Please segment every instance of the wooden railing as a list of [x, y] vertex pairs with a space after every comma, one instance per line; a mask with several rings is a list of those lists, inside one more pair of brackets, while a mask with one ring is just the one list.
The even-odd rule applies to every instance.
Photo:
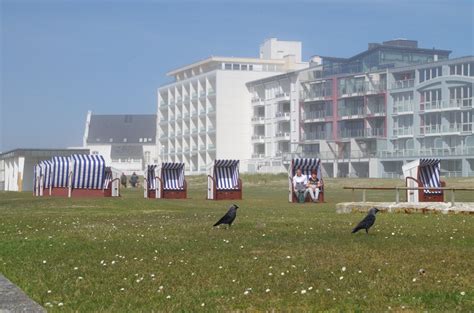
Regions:
[[455, 203], [455, 191], [474, 191], [474, 188], [464, 188], [442, 187], [437, 188], [421, 187], [348, 187], [346, 186], [342, 188], [352, 190], [352, 202], [355, 202], [355, 190], [362, 190], [362, 202], [366, 202], [366, 190], [396, 190], [395, 198], [395, 202], [398, 203], [400, 202], [400, 191], [413, 190], [420, 190], [439, 191], [444, 190], [451, 191], [451, 204], [454, 205]]

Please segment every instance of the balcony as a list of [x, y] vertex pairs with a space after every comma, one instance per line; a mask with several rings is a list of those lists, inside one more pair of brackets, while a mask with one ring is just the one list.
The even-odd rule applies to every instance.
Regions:
[[202, 108], [199, 110], [199, 115], [201, 116], [205, 116], [206, 114], [206, 109]]
[[189, 136], [190, 135], [190, 131], [188, 130], [186, 130], [183, 132], [184, 136]]
[[275, 95], [275, 99], [277, 99], [279, 101], [288, 101], [290, 100], [290, 96], [289, 93], [284, 92], [280, 92]]
[[357, 139], [364, 138], [375, 138], [384, 137], [384, 129], [382, 128], [367, 128], [363, 129], [344, 129], [339, 131], [339, 137], [344, 139], [357, 138]]
[[206, 94], [206, 92], [202, 90], [202, 91], [199, 92], [199, 97], [201, 98], [205, 98]]
[[259, 143], [264, 142], [265, 136], [262, 134], [256, 134], [258, 135], [253, 135], [251, 138], [253, 142], [257, 142]]
[[213, 133], [217, 130], [213, 127], [208, 127], [207, 130], [208, 133]]
[[253, 159], [260, 159], [265, 158], [265, 154], [263, 153], [253, 153], [252, 156]]
[[414, 79], [406, 79], [404, 80], [398, 80], [392, 83], [391, 88], [392, 90], [409, 88], [413, 88], [414, 86]]
[[364, 109], [361, 107], [357, 107], [359, 108], [345, 108], [341, 109], [338, 111], [338, 115], [343, 119], [359, 119], [364, 118], [365, 114], [364, 113]]
[[275, 118], [279, 120], [290, 120], [290, 114], [292, 113], [288, 112], [278, 112], [275, 114]]
[[315, 132], [307, 132], [303, 134], [303, 139], [308, 141], [317, 140], [329, 140], [331, 137], [331, 133], [329, 132], [321, 131], [317, 131]]
[[198, 95], [195, 91], [193, 94], [192, 92], [191, 100], [194, 101], [192, 102], [197, 101], [198, 97]]
[[379, 104], [369, 104], [367, 107], [367, 111], [366, 113], [367, 117], [378, 117], [385, 116], [386, 114], [385, 109], [385, 105], [381, 103], [377, 103]]
[[367, 89], [367, 85], [366, 82], [361, 82], [357, 83], [351, 84], [341, 86], [339, 89], [339, 93], [340, 97], [347, 97], [362, 96], [366, 93]]
[[190, 97], [189, 96], [185, 96], [184, 99], [184, 103], [189, 103], [190, 99]]
[[303, 115], [303, 120], [308, 121], [323, 121], [327, 118], [332, 118], [332, 115], [330, 115], [325, 111], [308, 111], [310, 112], [305, 112]]
[[202, 134], [206, 132], [206, 128], [204, 127], [200, 127], [199, 132]]
[[449, 99], [449, 107], [465, 109], [469, 109], [474, 108], [473, 103], [473, 97], [469, 98]]
[[183, 115], [183, 119], [189, 119], [190, 115], [189, 113], [184, 113]]
[[214, 114], [216, 112], [215, 107], [211, 107], [213, 106], [207, 108], [207, 113], [210, 114]]
[[207, 150], [215, 150], [216, 149], [215, 146], [216, 145], [210, 144], [207, 146]]
[[177, 106], [178, 105], [182, 104], [182, 98], [181, 97], [177, 97], [176, 102]]
[[398, 128], [394, 128], [393, 131], [393, 137], [402, 137], [406, 136], [410, 137], [414, 135], [412, 127], [400, 127]]
[[288, 132], [283, 132], [279, 131], [281, 132], [277, 132], [275, 136], [277, 140], [282, 141], [290, 140], [290, 133]]
[[253, 116], [251, 120], [253, 124], [264, 124], [265, 118], [264, 116]]
[[321, 89], [305, 91], [304, 91], [300, 93], [300, 99], [306, 102], [324, 100], [329, 98], [332, 97], [332, 89], [330, 88], [325, 88]]
[[432, 157], [453, 156], [474, 155], [474, 147], [455, 147], [453, 148], [427, 148], [416, 150], [412, 149], [408, 150], [384, 150], [377, 153], [378, 157], [385, 158], [395, 158], [418, 157]]
[[393, 107], [393, 113], [394, 115], [413, 114], [414, 112], [414, 102], [412, 101], [408, 101], [406, 102], [394, 102]]
[[264, 105], [264, 100], [260, 98], [256, 97], [255, 97], [251, 99], [251, 103], [254, 105]]
[[420, 129], [420, 134], [427, 136], [434, 135], [436, 136], [441, 134], [446, 135], [454, 135], [461, 134], [461, 132], [468, 132], [472, 131], [472, 128], [470, 123], [462, 124], [452, 123], [454, 124], [450, 124], [444, 125], [436, 124], [421, 126]]
[[197, 111], [196, 110], [192, 110], [191, 112], [191, 116], [192, 118], [196, 118], [198, 115]]

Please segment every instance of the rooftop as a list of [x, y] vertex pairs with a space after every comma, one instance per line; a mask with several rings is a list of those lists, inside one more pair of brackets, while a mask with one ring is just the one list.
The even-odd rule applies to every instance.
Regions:
[[89, 127], [86, 142], [89, 144], [111, 144], [115, 143], [126, 144], [145, 144], [154, 144], [156, 141], [156, 115], [152, 114], [147, 115], [143, 114], [144, 115], [91, 115]]

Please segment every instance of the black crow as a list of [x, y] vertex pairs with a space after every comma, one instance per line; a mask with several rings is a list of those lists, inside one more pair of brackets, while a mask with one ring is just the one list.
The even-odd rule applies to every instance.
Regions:
[[221, 224], [226, 224], [230, 227], [234, 220], [235, 220], [238, 207], [236, 204], [233, 204], [229, 209], [225, 215], [218, 221], [212, 226], [217, 226]]
[[369, 228], [373, 226], [375, 222], [376, 218], [375, 216], [378, 211], [380, 210], [374, 207], [369, 210], [368, 214], [352, 231], [352, 233], [355, 233], [362, 229], [365, 229], [367, 234], [368, 234], [368, 232]]

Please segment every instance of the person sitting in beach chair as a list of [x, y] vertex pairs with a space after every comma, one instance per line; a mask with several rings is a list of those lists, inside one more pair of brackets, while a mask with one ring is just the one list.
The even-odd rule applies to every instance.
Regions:
[[302, 169], [298, 168], [294, 177], [293, 178], [293, 185], [295, 194], [299, 203], [304, 203], [305, 201], [306, 192], [308, 184], [308, 179], [306, 175], [302, 175]]
[[306, 198], [308, 192], [313, 202], [318, 202], [320, 190], [322, 185], [320, 180], [317, 177], [317, 172], [312, 170], [311, 175], [311, 176], [308, 180], [308, 182], [306, 190], [304, 194], [304, 198]]

